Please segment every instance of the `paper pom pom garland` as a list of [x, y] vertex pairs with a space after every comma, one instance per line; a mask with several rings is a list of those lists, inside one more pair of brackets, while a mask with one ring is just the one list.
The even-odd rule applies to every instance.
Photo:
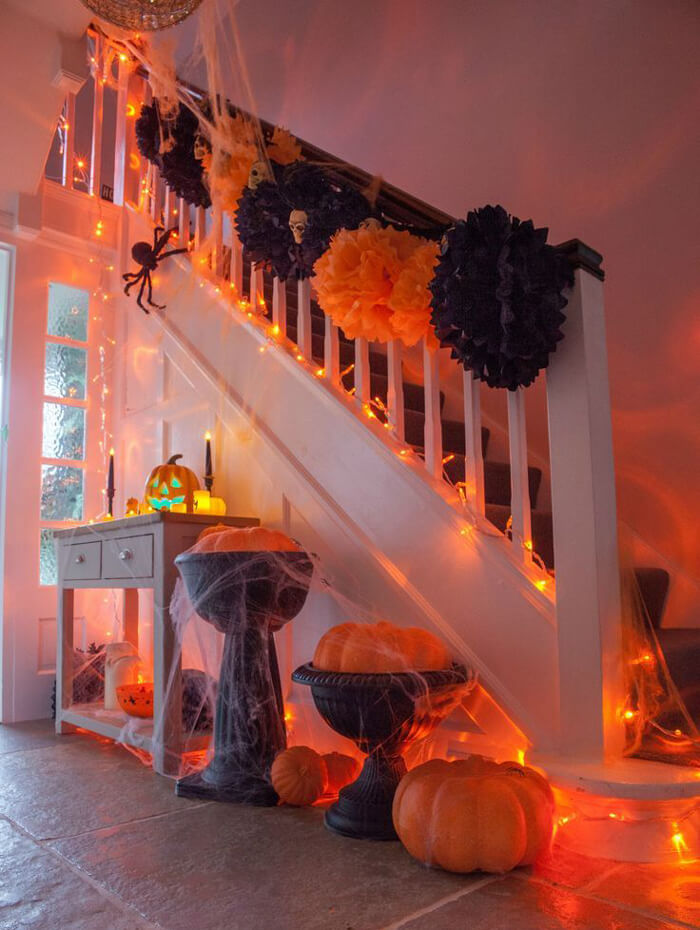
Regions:
[[314, 274], [314, 264], [327, 247], [329, 240], [335, 231], [346, 226], [355, 226], [370, 213], [369, 203], [357, 190], [333, 181], [326, 172], [317, 166], [302, 161], [284, 166], [272, 163], [273, 179], [259, 181], [255, 187], [248, 186], [241, 197], [236, 217], [236, 226], [241, 242], [253, 261], [261, 265], [283, 280], [289, 277], [305, 278]]
[[164, 120], [156, 100], [150, 105], [144, 105], [135, 127], [137, 146], [144, 157], [159, 167], [164, 181], [176, 194], [191, 205], [207, 207], [211, 204], [209, 193], [203, 182], [203, 170], [201, 162], [194, 155], [195, 143], [199, 130], [199, 122], [197, 116], [181, 103], [176, 120]]
[[378, 222], [366, 222], [357, 230], [342, 229], [332, 238], [329, 248], [315, 264], [316, 279], [315, 286], [319, 304], [349, 338], [363, 337], [371, 341], [385, 342], [399, 338], [408, 346], [414, 345], [429, 332], [430, 308], [430, 293], [427, 287], [437, 255], [437, 248], [435, 244], [389, 226], [383, 229]]
[[550, 355], [563, 337], [559, 327], [566, 320], [562, 310], [568, 302], [562, 291], [573, 283], [572, 272], [564, 257], [546, 242], [548, 230], [511, 216], [500, 206], [487, 206], [468, 214], [466, 221], [460, 220], [444, 235], [442, 253], [430, 288], [432, 293], [432, 323], [441, 345], [451, 347], [452, 357], [490, 386], [513, 390], [531, 384], [548, 363]]

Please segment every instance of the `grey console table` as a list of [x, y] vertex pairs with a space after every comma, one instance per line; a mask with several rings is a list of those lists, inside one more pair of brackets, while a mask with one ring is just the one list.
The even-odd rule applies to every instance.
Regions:
[[[56, 729], [61, 734], [77, 726], [113, 739], [123, 739], [152, 755], [154, 769], [161, 774], [177, 774], [182, 752], [206, 748], [210, 736], [184, 743], [181, 722], [180, 662], [176, 647], [169, 606], [178, 574], [173, 562], [176, 556], [193, 545], [198, 535], [206, 526], [218, 523], [239, 527], [260, 525], [258, 519], [159, 512], [55, 531], [58, 572]], [[138, 606], [138, 588], [152, 588], [154, 593], [153, 638], [154, 720], [138, 720], [125, 737], [122, 731], [128, 717], [120, 711], [106, 711], [99, 705], [72, 705], [74, 617], [74, 590], [91, 588], [124, 589], [124, 639], [138, 648], [139, 627]], [[172, 685], [165, 690], [172, 673]], [[154, 731], [154, 721], [159, 721], [158, 729]]]

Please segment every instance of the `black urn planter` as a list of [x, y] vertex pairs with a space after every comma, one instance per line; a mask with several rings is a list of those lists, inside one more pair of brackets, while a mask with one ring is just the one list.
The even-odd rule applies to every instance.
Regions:
[[353, 740], [367, 756], [359, 777], [341, 790], [338, 799], [325, 813], [325, 825], [334, 832], [351, 837], [393, 841], [398, 838], [392, 823], [392, 803], [397, 786], [406, 769], [402, 754], [412, 742], [427, 735], [455, 706], [469, 678], [465, 667], [456, 664], [445, 670], [397, 673], [354, 674], [322, 671], [307, 663], [292, 674], [293, 681], [310, 686], [316, 708], [327, 723], [338, 733]]
[[272, 634], [297, 615], [305, 603], [314, 566], [305, 552], [290, 551], [220, 552], [183, 553], [174, 559], [196, 613], [225, 635], [217, 695], [214, 728], [214, 755], [208, 766], [201, 771], [176, 781], [176, 794], [180, 796], [267, 806], [275, 805], [279, 799], [270, 782], [270, 768], [276, 754], [287, 746], [283, 702], [276, 652]]

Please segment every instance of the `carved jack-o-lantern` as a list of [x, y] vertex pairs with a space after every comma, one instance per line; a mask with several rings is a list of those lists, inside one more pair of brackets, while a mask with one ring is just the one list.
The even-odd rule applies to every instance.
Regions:
[[308, 221], [308, 216], [306, 212], [302, 210], [292, 210], [289, 219], [289, 227], [293, 235], [294, 240], [296, 244], [301, 244]]
[[174, 504], [184, 504], [187, 512], [192, 512], [194, 494], [200, 487], [197, 477], [193, 471], [176, 463], [182, 456], [178, 454], [171, 456], [168, 462], [153, 469], [147, 481], [144, 494], [145, 502], [155, 510], [171, 510]]
[[255, 162], [251, 165], [248, 182], [248, 187], [254, 191], [262, 181], [272, 181], [272, 174], [268, 164], [264, 161], [260, 160]]

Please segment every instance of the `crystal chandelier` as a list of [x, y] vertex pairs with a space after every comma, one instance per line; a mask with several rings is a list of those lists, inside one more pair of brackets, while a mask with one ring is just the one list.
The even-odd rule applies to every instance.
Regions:
[[191, 14], [203, 0], [81, 0], [87, 7], [101, 18], [124, 29], [139, 31], [153, 31], [163, 29], [178, 24]]

